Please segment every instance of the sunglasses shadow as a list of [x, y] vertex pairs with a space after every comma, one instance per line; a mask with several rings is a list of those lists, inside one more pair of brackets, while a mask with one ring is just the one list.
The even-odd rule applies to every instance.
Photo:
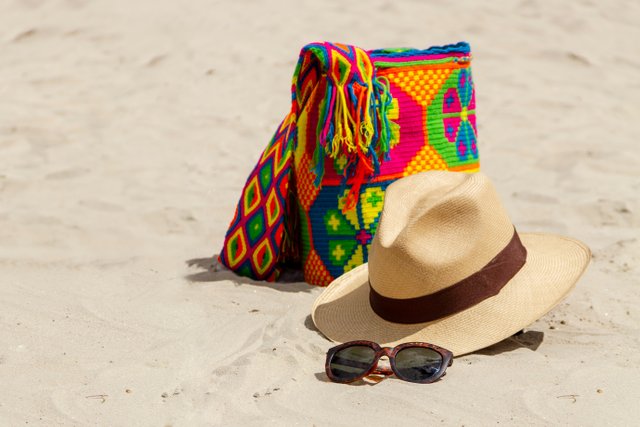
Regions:
[[[349, 383], [341, 383], [342, 385], [353, 386], [374, 386], [386, 379], [386, 377], [382, 375], [371, 375], [365, 378]], [[317, 379], [322, 382], [329, 383], [333, 383], [328, 377], [325, 372], [319, 372], [314, 374]]]

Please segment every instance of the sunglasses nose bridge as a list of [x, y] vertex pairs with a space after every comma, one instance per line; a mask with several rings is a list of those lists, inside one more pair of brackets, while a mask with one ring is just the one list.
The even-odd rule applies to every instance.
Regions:
[[388, 347], [384, 347], [381, 349], [380, 356], [380, 357], [385, 356], [387, 356], [390, 360], [393, 349], [394, 348]]
[[[394, 373], [390, 365], [390, 360], [391, 362], [390, 356], [392, 349], [387, 347], [381, 349], [378, 354], [375, 371], [373, 371], [377, 374], [385, 375], [386, 376], [393, 375]], [[387, 360], [380, 364], [380, 358], [387, 356]]]

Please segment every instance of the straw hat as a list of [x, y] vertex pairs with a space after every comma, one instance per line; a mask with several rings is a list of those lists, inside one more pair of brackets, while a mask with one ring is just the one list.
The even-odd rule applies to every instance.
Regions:
[[409, 341], [425, 341], [449, 349], [456, 355], [466, 354], [501, 341], [537, 320], [566, 297], [586, 268], [590, 259], [590, 249], [580, 242], [558, 235], [516, 232], [489, 179], [483, 173], [471, 174], [456, 172], [431, 171], [403, 178], [388, 187], [379, 226], [373, 241], [368, 264], [361, 265], [333, 281], [317, 299], [312, 310], [313, 321], [319, 330], [332, 341], [341, 342], [359, 339], [371, 340], [387, 346]]

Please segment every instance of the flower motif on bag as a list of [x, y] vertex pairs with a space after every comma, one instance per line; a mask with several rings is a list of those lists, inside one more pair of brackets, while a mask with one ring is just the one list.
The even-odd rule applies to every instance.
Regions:
[[376, 230], [380, 214], [382, 210], [384, 199], [384, 190], [379, 187], [368, 187], [361, 192], [360, 201], [355, 208], [343, 212], [345, 201], [349, 190], [345, 190], [338, 200], [338, 209], [329, 209], [324, 216], [324, 221], [329, 240], [328, 245], [330, 262], [335, 266], [344, 266], [344, 273], [364, 263], [368, 256], [370, 245]]
[[460, 160], [465, 160], [478, 157], [477, 144], [477, 135], [475, 109], [475, 96], [471, 74], [467, 69], [461, 69], [458, 76], [458, 81], [456, 87], [449, 88], [444, 95], [443, 102], [443, 122], [445, 135], [448, 141], [456, 144], [457, 155]]

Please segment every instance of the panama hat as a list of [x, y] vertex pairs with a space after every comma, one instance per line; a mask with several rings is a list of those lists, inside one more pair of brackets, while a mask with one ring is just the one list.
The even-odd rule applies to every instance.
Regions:
[[580, 242], [559, 235], [517, 232], [501, 203], [494, 187], [486, 175], [456, 172], [430, 171], [403, 178], [388, 187], [378, 229], [372, 243], [369, 261], [334, 280], [316, 300], [312, 310], [312, 318], [317, 328], [332, 341], [342, 342], [364, 338], [387, 346], [409, 341], [425, 341], [451, 350], [454, 355], [466, 354], [491, 345], [512, 335], [540, 318], [566, 297], [586, 268], [590, 259], [590, 249]]

